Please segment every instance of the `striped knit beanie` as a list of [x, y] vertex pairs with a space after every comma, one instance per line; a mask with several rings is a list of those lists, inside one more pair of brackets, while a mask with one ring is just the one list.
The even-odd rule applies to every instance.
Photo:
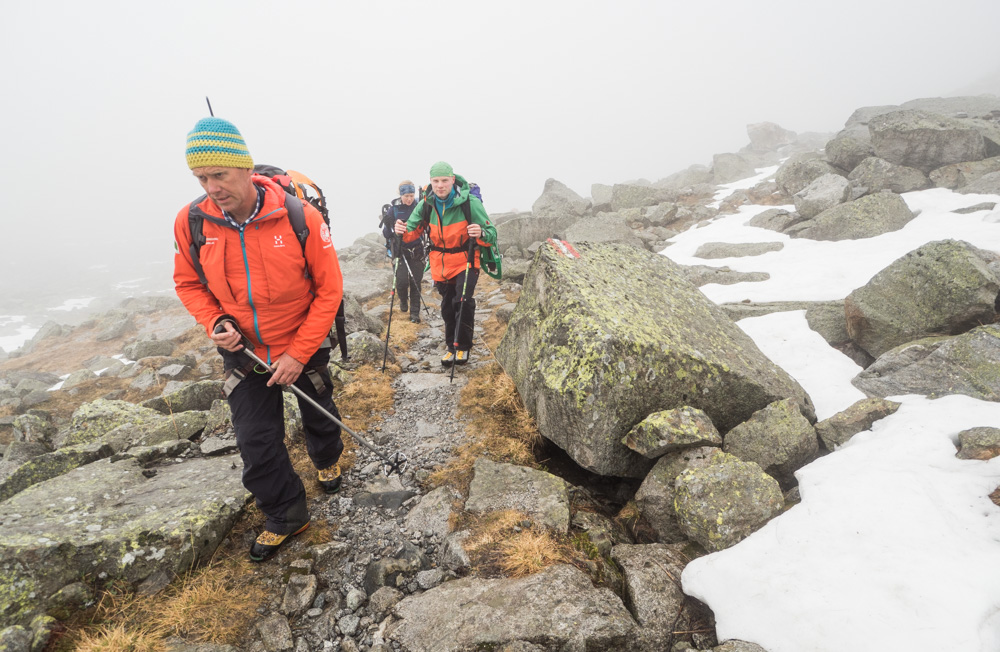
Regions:
[[187, 137], [186, 159], [190, 169], [213, 166], [253, 169], [254, 165], [246, 144], [239, 130], [230, 122], [220, 118], [209, 117], [199, 120]]

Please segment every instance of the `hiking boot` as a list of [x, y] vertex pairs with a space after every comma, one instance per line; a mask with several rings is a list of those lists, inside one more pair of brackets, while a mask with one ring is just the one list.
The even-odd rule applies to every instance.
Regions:
[[410, 321], [413, 323], [421, 323], [421, 320], [419, 314], [411, 314], [410, 317]]
[[469, 360], [470, 355], [470, 351], [465, 351], [459, 350], [456, 355], [455, 365], [461, 365], [467, 364]]
[[252, 545], [249, 551], [249, 557], [251, 561], [258, 562], [265, 561], [275, 554], [280, 547], [289, 539], [293, 536], [297, 535], [304, 531], [309, 527], [310, 523], [308, 521], [291, 534], [281, 535], [265, 530], [260, 534]]
[[338, 463], [326, 468], [318, 470], [318, 480], [320, 485], [326, 493], [331, 494], [339, 492], [341, 484], [341, 470]]
[[409, 312], [409, 310], [408, 303], [401, 300], [400, 303], [400, 311], [406, 313], [404, 312]]
[[456, 356], [454, 351], [447, 351], [445, 355], [441, 358], [441, 362], [442, 366], [446, 367], [450, 367], [454, 364]]

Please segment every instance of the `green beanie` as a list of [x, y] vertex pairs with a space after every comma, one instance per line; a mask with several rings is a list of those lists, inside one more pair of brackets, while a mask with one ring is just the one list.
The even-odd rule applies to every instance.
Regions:
[[440, 161], [431, 166], [430, 171], [429, 178], [441, 177], [454, 176], [454, 172], [452, 166], [446, 162]]

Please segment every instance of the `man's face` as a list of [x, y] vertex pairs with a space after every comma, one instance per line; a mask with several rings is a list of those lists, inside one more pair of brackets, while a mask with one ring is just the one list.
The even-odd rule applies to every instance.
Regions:
[[413, 204], [415, 199], [415, 193], [408, 193], [401, 196], [401, 200], [404, 205], [408, 206]]
[[256, 202], [256, 191], [251, 180], [252, 169], [208, 166], [193, 169], [192, 172], [210, 199], [221, 209], [227, 212], [232, 213], [247, 204]]
[[445, 176], [441, 177], [434, 177], [430, 179], [433, 192], [439, 199], [445, 199], [450, 193], [453, 187], [455, 180], [455, 176]]

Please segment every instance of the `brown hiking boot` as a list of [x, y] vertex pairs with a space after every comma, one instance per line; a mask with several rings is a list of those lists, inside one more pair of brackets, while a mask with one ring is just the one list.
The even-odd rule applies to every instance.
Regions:
[[261, 562], [266, 560], [273, 556], [283, 544], [293, 536], [297, 535], [304, 531], [310, 526], [308, 520], [305, 524], [290, 534], [281, 535], [265, 530], [260, 534], [250, 548], [249, 555], [250, 560], [256, 562]]
[[325, 492], [329, 494], [337, 493], [341, 485], [341, 470], [338, 462], [327, 468], [318, 470], [318, 479], [319, 483]]

